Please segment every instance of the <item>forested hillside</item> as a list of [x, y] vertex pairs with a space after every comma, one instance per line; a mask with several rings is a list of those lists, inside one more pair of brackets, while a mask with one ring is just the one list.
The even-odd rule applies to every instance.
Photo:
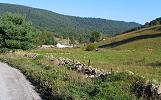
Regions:
[[143, 28], [147, 28], [158, 25], [161, 25], [161, 17], [160, 17], [158, 18], [157, 18], [149, 22], [147, 22], [143, 25], [139, 27], [134, 28], [124, 32], [125, 33], [135, 31]]
[[8, 12], [12, 12], [16, 13], [25, 14], [29, 20], [31, 20], [35, 26], [43, 30], [47, 30], [55, 33], [56, 34], [64, 35], [65, 36], [69, 36], [73, 35], [77, 36], [81, 34], [88, 34], [94, 31], [102, 32], [104, 34], [108, 34], [110, 35], [120, 33], [136, 27], [140, 26], [140, 24], [134, 22], [130, 22], [116, 21], [103, 19], [97, 18], [84, 18], [71, 16], [63, 15], [49, 11], [40, 9], [23, 6], [10, 4], [6, 4], [0, 3], [0, 14], [1, 14], [8, 11]]

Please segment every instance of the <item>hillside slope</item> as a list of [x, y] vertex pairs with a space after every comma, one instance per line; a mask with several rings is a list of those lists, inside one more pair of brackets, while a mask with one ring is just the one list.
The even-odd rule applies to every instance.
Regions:
[[136, 27], [140, 26], [140, 24], [134, 22], [130, 22], [116, 21], [103, 19], [97, 18], [84, 18], [71, 16], [63, 15], [49, 11], [40, 9], [23, 6], [19, 5], [7, 4], [0, 3], [0, 14], [1, 14], [7, 11], [10, 12], [14, 12], [24, 14], [26, 15], [28, 19], [32, 21], [34, 25], [42, 29], [46, 29], [50, 31], [54, 32], [58, 34], [65, 35], [70, 36], [68, 35], [79, 34], [86, 34], [95, 31], [101, 32], [105, 34], [115, 34], [123, 32]]
[[158, 25], [154, 26], [146, 28], [142, 28], [142, 29], [127, 33], [118, 35], [114, 37], [108, 38], [104, 41], [102, 41], [99, 43], [100, 47], [105, 47], [105, 48], [109, 47], [124, 48], [128, 49], [131, 48], [135, 49], [140, 48], [146, 47], [147, 48], [155, 48], [159, 46], [160, 46], [161, 42], [161, 25]]
[[126, 33], [138, 30], [145, 28], [153, 27], [154, 26], [161, 25], [161, 17], [160, 17], [158, 18], [157, 18], [149, 22], [147, 22], [143, 25], [129, 30], [124, 32], [125, 33]]

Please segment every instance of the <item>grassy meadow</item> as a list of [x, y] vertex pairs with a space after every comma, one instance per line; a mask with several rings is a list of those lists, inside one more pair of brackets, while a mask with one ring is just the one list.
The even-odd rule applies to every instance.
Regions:
[[119, 47], [115, 49], [103, 49], [99, 51], [89, 51], [91, 52], [86, 51], [85, 52], [83, 48], [75, 49], [52, 49], [36, 50], [30, 51], [32, 52], [42, 54], [48, 54], [53, 55], [57, 57], [64, 57], [78, 60], [82, 62], [83, 63], [88, 64], [89, 58], [91, 62], [91, 66], [96, 67], [94, 68], [102, 69], [108, 71], [110, 71], [112, 67], [113, 72], [114, 71], [120, 71], [118, 72], [130, 71], [134, 72], [134, 73], [145, 77], [148, 79], [152, 79], [161, 80], [160, 76], [161, 74], [161, 69], [159, 66], [161, 59], [161, 52], [160, 54], [159, 50], [149, 51], [148, 48], [147, 48], [143, 50], [142, 49], [140, 50], [131, 49], [127, 50], [124, 49], [122, 50], [121, 51]]
[[[101, 48], [97, 51], [85, 51], [86, 47], [76, 48], [68, 48], [60, 49], [56, 48], [46, 49], [36, 49], [25, 51], [17, 51], [23, 53], [35, 53], [40, 55], [34, 59], [23, 57], [14, 53], [5, 53], [0, 55], [0, 60], [7, 63], [13, 67], [20, 69], [31, 81], [35, 85], [38, 92], [40, 93], [44, 100], [54, 100], [52, 99], [61, 100], [112, 100], [110, 99], [119, 100], [117, 99], [124, 100], [130, 100], [141, 99], [143, 98], [138, 98], [134, 95], [133, 91], [133, 87], [134, 83], [138, 83], [142, 85], [146, 80], [150, 80], [154, 82], [158, 81], [159, 83], [161, 80], [161, 37], [155, 38], [143, 39], [123, 44], [113, 48]], [[100, 70], [102, 69], [106, 71], [113, 71], [112, 75], [108, 76], [108, 78], [104, 80], [93, 79], [87, 78], [82, 74], [75, 71], [62, 66], [58, 66], [49, 60], [44, 57], [46, 55], [52, 55], [55, 57], [60, 57], [69, 58], [74, 60], [78, 60], [82, 63], [88, 64], [90, 59], [91, 66], [96, 68]], [[139, 32], [135, 32], [116, 36], [111, 38], [112, 39], [117, 38], [117, 41], [121, 39], [130, 38], [130, 35], [137, 36]], [[141, 31], [140, 30], [140, 34], [145, 34], [146, 31], [148, 35], [155, 30], [150, 28], [149, 28]], [[106, 43], [111, 43], [107, 41], [110, 39], [105, 39], [107, 40], [96, 43], [100, 45], [106, 41]], [[155, 31], [157, 35], [160, 31], [157, 26], [157, 28]], [[130, 74], [127, 72], [133, 72], [134, 74]]]
[[108, 37], [104, 39], [104, 40], [99, 42], [99, 43], [96, 44], [101, 45], [102, 45], [114, 42], [119, 41], [130, 38], [137, 36], [144, 35], [148, 35], [161, 33], [161, 27], [160, 29], [161, 26], [160, 25], [156, 25], [156, 26], [149, 27], [147, 28], [143, 28], [139, 30], [134, 31], [122, 34], [114, 36], [115, 37]]

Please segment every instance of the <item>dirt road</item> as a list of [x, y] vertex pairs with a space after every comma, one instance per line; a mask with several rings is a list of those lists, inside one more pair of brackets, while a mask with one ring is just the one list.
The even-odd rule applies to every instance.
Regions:
[[41, 100], [40, 96], [34, 91], [34, 87], [30, 84], [31, 83], [27, 81], [29, 80], [26, 80], [25, 76], [18, 70], [11, 67], [6, 64], [2, 63], [0, 63], [0, 100]]

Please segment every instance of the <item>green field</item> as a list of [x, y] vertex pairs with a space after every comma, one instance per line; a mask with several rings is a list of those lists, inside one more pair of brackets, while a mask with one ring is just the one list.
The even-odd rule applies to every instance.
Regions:
[[153, 26], [151, 27], [145, 28], [138, 30], [126, 33], [114, 36], [115, 37], [109, 37], [104, 39], [106, 40], [101, 41], [98, 43], [96, 44], [101, 45], [108, 44], [114, 42], [119, 41], [130, 38], [137, 36], [143, 35], [147, 35], [154, 34], [152, 35], [156, 34], [161, 33], [161, 26], [159, 25], [155, 26]]
[[[25, 51], [16, 51], [19, 53], [35, 53], [40, 55], [34, 59], [23, 57], [14, 53], [5, 53], [0, 55], [0, 60], [9, 64], [14, 67], [19, 69], [30, 79], [32, 79], [38, 88], [38, 92], [42, 95], [43, 99], [47, 100], [60, 99], [60, 98], [70, 100], [76, 99], [77, 100], [101, 100], [122, 99], [120, 100], [143, 99], [141, 98], [137, 98], [132, 91], [134, 83], [145, 84], [146, 80], [150, 80], [154, 82], [158, 81], [159, 83], [161, 80], [161, 54], [160, 50], [161, 42], [161, 37], [157, 37], [155, 38], [143, 39], [131, 42], [117, 46], [113, 48], [101, 48], [97, 51], [85, 51], [86, 47], [76, 48], [72, 48], [60, 49], [56, 48], [48, 49], [36, 49]], [[75, 71], [62, 66], [58, 66], [49, 60], [44, 57], [46, 55], [52, 55], [55, 57], [60, 57], [69, 58], [74, 60], [78, 60], [82, 63], [88, 64], [89, 59], [91, 62], [91, 66], [96, 68], [100, 70], [111, 71], [111, 68], [114, 73], [104, 80], [85, 78], [84, 75]], [[112, 37], [118, 40], [124, 39], [136, 36], [140, 34], [141, 35], [146, 34], [158, 34], [160, 31], [160, 27], [150, 28], [135, 32], [131, 35], [130, 33], [125, 34], [114, 37]], [[100, 44], [105, 44], [105, 41], [97, 43]], [[133, 72], [134, 75], [129, 74], [128, 72]], [[110, 43], [107, 40], [106, 43]]]
[[[14, 54], [1, 54], [0, 56], [0, 60], [7, 63], [13, 67], [14, 67], [21, 70], [35, 85], [38, 89], [37, 91], [41, 94], [44, 100], [63, 100], [74, 100], [74, 98], [77, 100], [109, 100], [113, 98], [114, 99], [123, 99], [130, 100], [136, 98], [136, 96], [130, 91], [132, 91], [131, 86], [136, 82], [144, 80], [143, 78], [138, 76], [139, 75], [133, 75], [126, 73], [114, 73], [106, 79], [104, 80], [86, 78], [83, 74], [77, 72], [69, 69], [62, 66], [56, 66], [51, 62], [42, 56], [46, 54], [44, 49], [40, 51], [35, 50], [32, 52], [36, 52], [41, 54], [42, 55], [34, 59], [22, 57]], [[55, 50], [58, 52], [54, 53], [55, 49], [50, 49], [52, 50], [46, 50], [47, 51], [56, 56], [60, 56], [69, 57], [70, 59], [69, 55], [64, 55], [62, 54], [67, 54], [70, 52], [66, 52], [70, 49], [66, 50]], [[92, 52], [89, 54], [93, 54], [89, 57], [100, 55], [101, 54], [97, 53]], [[79, 49], [80, 50], [75, 50], [75, 52], [82, 52], [83, 55], [87, 54], [87, 52], [85, 52]], [[79, 57], [78, 59], [83, 62], [83, 59]], [[86, 62], [85, 59], [84, 62]], [[80, 55], [75, 55], [78, 56]], [[88, 58], [83, 58], [86, 59]], [[95, 61], [97, 60], [96, 58]], [[93, 62], [92, 65], [94, 64]]]
[[[161, 70], [161, 69], [159, 66], [159, 64], [161, 60], [161, 54], [158, 50], [151, 52], [147, 50], [142, 51], [140, 50], [124, 50], [104, 49], [100, 51], [90, 51], [92, 52], [85, 51], [82, 49], [46, 49], [42, 50], [34, 50], [31, 52], [42, 54], [49, 54], [53, 55], [57, 57], [65, 57], [78, 60], [82, 62], [87, 64], [89, 59], [91, 60], [91, 65], [96, 68], [101, 69], [103, 69], [109, 71], [111, 70], [111, 67], [114, 71], [118, 71], [120, 72], [129, 70], [135, 73], [143, 76], [147, 78], [148, 79], [155, 79], [160, 80]], [[156, 66], [155, 64], [156, 62]]]

